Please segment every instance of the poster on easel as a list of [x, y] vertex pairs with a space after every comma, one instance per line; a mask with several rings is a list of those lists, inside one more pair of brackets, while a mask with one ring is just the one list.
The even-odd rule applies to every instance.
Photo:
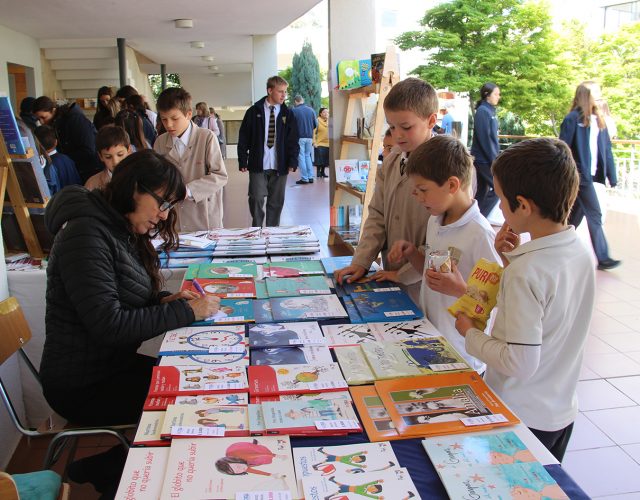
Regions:
[[9, 154], [21, 155], [25, 155], [26, 151], [18, 127], [13, 111], [9, 97], [0, 95], [0, 133], [1, 131]]

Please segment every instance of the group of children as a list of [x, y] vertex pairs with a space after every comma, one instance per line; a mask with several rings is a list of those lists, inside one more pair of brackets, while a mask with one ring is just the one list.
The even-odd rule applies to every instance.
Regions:
[[[492, 165], [495, 187], [506, 222], [496, 234], [479, 210], [472, 193], [473, 161], [464, 144], [449, 135], [431, 137], [438, 110], [436, 91], [427, 83], [411, 77], [393, 86], [383, 105], [394, 147], [388, 152], [376, 178], [376, 188], [358, 246], [351, 265], [336, 272], [338, 282], [364, 278], [372, 262], [381, 251], [384, 271], [373, 274], [369, 279], [397, 281], [417, 300], [432, 323], [485, 379], [489, 386], [507, 403], [559, 461], [563, 457], [577, 413], [576, 389], [594, 301], [595, 277], [592, 257], [567, 221], [578, 191], [579, 177], [571, 152], [566, 143], [553, 139], [532, 139], [509, 147]], [[466, 281], [479, 258], [501, 263], [504, 267], [493, 324], [486, 332], [477, 329], [468, 317], [460, 313], [455, 319], [446, 309], [466, 292]], [[429, 255], [434, 252], [449, 253], [453, 261], [451, 272], [442, 272], [429, 266]], [[531, 241], [521, 244], [519, 235], [529, 233]]]

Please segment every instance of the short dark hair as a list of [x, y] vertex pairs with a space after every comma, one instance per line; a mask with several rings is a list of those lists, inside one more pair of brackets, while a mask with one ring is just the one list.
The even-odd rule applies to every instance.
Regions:
[[284, 85], [288, 86], [289, 85], [287, 81], [283, 78], [279, 76], [276, 75], [271, 77], [267, 80], [267, 89], [274, 88], [280, 85]]
[[46, 125], [42, 125], [35, 128], [34, 134], [43, 147], [48, 151], [56, 147], [57, 139], [56, 132], [54, 128]]
[[437, 94], [434, 88], [428, 83], [420, 79], [412, 77], [399, 82], [392, 87], [384, 101], [383, 106], [385, 111], [410, 111], [422, 118], [425, 119], [437, 112], [439, 107]]
[[472, 157], [463, 143], [454, 137], [447, 135], [439, 135], [433, 137], [419, 146], [410, 154], [407, 164], [407, 175], [416, 175], [432, 181], [441, 186], [445, 184], [450, 177], [457, 177], [460, 181], [462, 188], [469, 187], [474, 170]]
[[516, 197], [521, 196], [532, 201], [538, 208], [542, 217], [558, 223], [566, 223], [578, 192], [579, 178], [576, 165], [570, 149], [563, 141], [553, 138], [538, 138], [523, 141], [512, 145], [498, 156], [492, 166], [492, 171], [512, 211], [516, 210], [519, 205]]
[[32, 108], [32, 112], [35, 113], [41, 111], [47, 112], [51, 112], [57, 107], [55, 102], [47, 96], [39, 96], [33, 103]]
[[132, 86], [130, 85], [126, 85], [122, 87], [117, 91], [115, 96], [116, 98], [125, 99], [133, 95], [138, 95], [138, 91]]
[[126, 148], [130, 148], [130, 138], [126, 131], [121, 127], [113, 125], [106, 125], [108, 126], [101, 127], [96, 136], [96, 149], [98, 153], [104, 150], [120, 145], [124, 146]]
[[156, 107], [159, 112], [167, 112], [173, 109], [178, 109], [186, 116], [191, 109], [192, 105], [191, 95], [184, 89], [180, 87], [172, 87], [164, 90], [158, 98]]

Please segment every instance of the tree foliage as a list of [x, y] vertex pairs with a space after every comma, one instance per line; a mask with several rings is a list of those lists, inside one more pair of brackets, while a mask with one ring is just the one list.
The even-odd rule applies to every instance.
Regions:
[[318, 61], [309, 42], [305, 42], [300, 53], [294, 54], [292, 63], [290, 83], [289, 96], [301, 95], [304, 99], [306, 104], [310, 105], [317, 113], [321, 104], [321, 75]]
[[[149, 74], [148, 77], [149, 84], [153, 93], [154, 100], [156, 100], [162, 91], [161, 84], [161, 74]], [[179, 74], [175, 73], [166, 73], [167, 81], [167, 88], [172, 87], [181, 87], [180, 78]]]

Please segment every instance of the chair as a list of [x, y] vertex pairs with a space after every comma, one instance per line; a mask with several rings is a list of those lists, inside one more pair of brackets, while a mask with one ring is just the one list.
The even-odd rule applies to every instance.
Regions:
[[[28, 437], [53, 436], [44, 460], [43, 469], [49, 469], [56, 463], [65, 447], [70, 441], [72, 445], [65, 467], [65, 478], [66, 474], [66, 468], [73, 460], [77, 446], [78, 439], [83, 436], [102, 435], [109, 435], [115, 438], [128, 450], [130, 443], [124, 434], [124, 430], [136, 428], [136, 424], [101, 427], [73, 427], [60, 416], [53, 413], [39, 428], [28, 428], [23, 425], [17, 413], [4, 383], [0, 376], [0, 395], [8, 411], [11, 420], [19, 432]], [[31, 331], [17, 299], [10, 297], [0, 303], [0, 366], [17, 351], [37, 382], [41, 385], [39, 374], [25, 352], [23, 348], [31, 338]]]
[[70, 489], [68, 483], [62, 483], [59, 475], [53, 471], [45, 470], [47, 471], [39, 471], [23, 474], [10, 475], [4, 472], [0, 472], [0, 497], [4, 500], [68, 500]]

